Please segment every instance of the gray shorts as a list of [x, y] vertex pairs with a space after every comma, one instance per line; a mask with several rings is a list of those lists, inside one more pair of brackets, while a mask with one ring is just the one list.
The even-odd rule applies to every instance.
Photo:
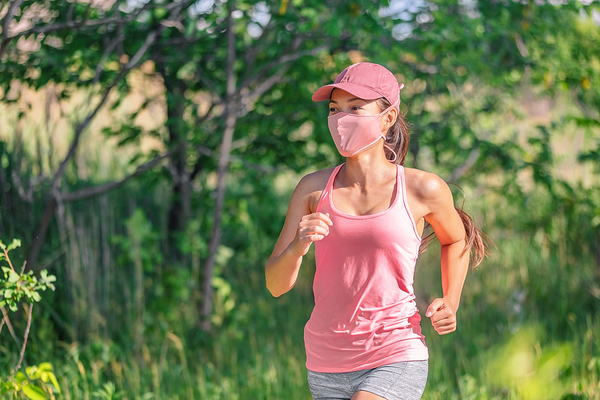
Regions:
[[417, 400], [421, 398], [427, 381], [428, 369], [428, 360], [423, 361], [414, 361], [395, 363], [371, 369], [340, 373], [328, 373], [308, 371], [308, 384], [314, 400], [350, 400], [357, 391], [367, 391], [389, 400]]

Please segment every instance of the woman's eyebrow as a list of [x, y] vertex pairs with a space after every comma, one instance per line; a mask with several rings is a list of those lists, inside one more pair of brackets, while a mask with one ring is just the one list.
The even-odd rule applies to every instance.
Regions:
[[[351, 98], [347, 100], [350, 101], [354, 101], [358, 100], [362, 101], [367, 102], [367, 100], [360, 98], [354, 97], [356, 98]], [[334, 103], [339, 104], [336, 101], [332, 100], [329, 101], [330, 103]]]

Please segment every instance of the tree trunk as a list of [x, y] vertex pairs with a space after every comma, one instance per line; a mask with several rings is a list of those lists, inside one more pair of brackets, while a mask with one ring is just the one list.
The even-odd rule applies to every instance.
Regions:
[[190, 200], [191, 192], [189, 174], [186, 163], [187, 141], [187, 137], [183, 120], [183, 116], [185, 108], [185, 103], [183, 98], [185, 89], [182, 82], [179, 82], [168, 76], [163, 68], [161, 72], [165, 83], [167, 103], [167, 115], [168, 119], [167, 126], [169, 133], [169, 146], [175, 149], [171, 157], [171, 164], [173, 176], [173, 189], [171, 206], [169, 211], [168, 228], [169, 235], [175, 232], [179, 232], [183, 230], [191, 215]]
[[37, 258], [45, 241], [45, 237], [57, 207], [57, 203], [53, 196], [51, 197], [48, 202], [45, 210], [34, 234], [31, 240], [31, 246], [28, 253], [27, 264], [30, 270], [37, 272], [38, 269], [36, 263]]
[[210, 317], [212, 310], [212, 278], [217, 252], [221, 242], [221, 217], [225, 198], [227, 171], [235, 127], [237, 121], [236, 106], [233, 99], [236, 88], [236, 82], [234, 68], [234, 64], [236, 55], [235, 50], [235, 33], [233, 29], [233, 22], [232, 13], [235, 9], [235, 1], [230, 0], [229, 4], [228, 23], [228, 46], [227, 69], [227, 91], [226, 120], [225, 129], [220, 149], [220, 153], [217, 174], [217, 192], [213, 226], [209, 248], [209, 253], [208, 258], [204, 267], [203, 280], [203, 290], [202, 319], [201, 326], [204, 331], [210, 331], [211, 327], [211, 322]]

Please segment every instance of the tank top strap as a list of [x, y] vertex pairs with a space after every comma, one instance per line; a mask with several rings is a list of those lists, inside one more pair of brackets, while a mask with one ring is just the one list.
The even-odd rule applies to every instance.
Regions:
[[418, 239], [421, 240], [421, 237], [418, 232], [417, 225], [414, 219], [411, 211], [408, 204], [406, 179], [405, 170], [404, 166], [398, 165], [398, 180], [397, 182], [398, 190], [397, 194], [400, 194], [402, 197], [402, 203], [406, 213], [411, 223], [413, 231]]
[[318, 202], [316, 212], [320, 212], [325, 204], [329, 204], [327, 202], [333, 190], [333, 186], [334, 180], [337, 175], [339, 171], [346, 163], [344, 163], [337, 166], [332, 172], [330, 176], [326, 185], [321, 194]]

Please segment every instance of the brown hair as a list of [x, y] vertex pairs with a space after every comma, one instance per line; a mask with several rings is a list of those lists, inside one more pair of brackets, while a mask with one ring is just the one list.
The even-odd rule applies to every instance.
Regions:
[[[461, 254], [461, 256], [467, 252], [471, 252], [471, 264], [472, 268], [477, 267], [490, 252], [490, 246], [494, 246], [492, 240], [475, 226], [473, 219], [465, 212], [462, 209], [455, 206], [456, 211], [461, 219], [465, 229], [466, 237], [465, 246]], [[384, 147], [387, 160], [393, 160], [394, 155], [388, 146], [397, 154], [395, 164], [404, 165], [405, 159], [409, 146], [409, 130], [403, 114], [399, 112], [396, 120], [386, 133], [385, 145]], [[432, 232], [423, 238], [420, 249], [420, 253], [424, 251], [434, 238], [436, 232]], [[376, 101], [382, 113], [392, 105], [384, 98], [380, 98]]]

